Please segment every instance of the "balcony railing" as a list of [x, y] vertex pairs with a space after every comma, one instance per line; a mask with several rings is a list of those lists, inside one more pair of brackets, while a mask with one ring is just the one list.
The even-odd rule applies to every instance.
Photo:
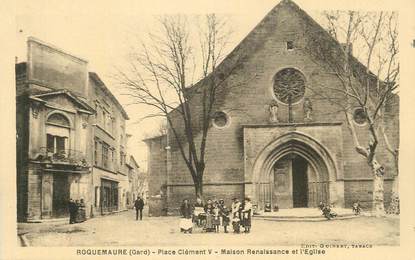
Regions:
[[45, 147], [40, 147], [35, 153], [34, 159], [43, 162], [48, 162], [54, 164], [67, 164], [85, 167], [89, 167], [89, 165], [86, 159], [86, 157], [84, 153], [80, 151], [72, 149], [66, 149], [57, 151], [59, 152], [54, 152], [49, 150]]

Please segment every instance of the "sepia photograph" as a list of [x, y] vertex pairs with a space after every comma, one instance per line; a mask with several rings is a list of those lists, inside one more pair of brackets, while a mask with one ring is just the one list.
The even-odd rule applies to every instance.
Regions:
[[[408, 145], [400, 131], [411, 118], [402, 116], [401, 94], [406, 92], [401, 73], [411, 71], [401, 49], [415, 51], [415, 30], [407, 37], [402, 35], [402, 7], [391, 8], [390, 1], [380, 1], [386, 5], [337, 6], [335, 1], [279, 0], [207, 2], [178, 1], [174, 2], [108, 1], [72, 5], [65, 1], [48, 5], [46, 1], [20, 2], [14, 15], [14, 86], [7, 89], [13, 92], [15, 149], [10, 146], [10, 163], [15, 166], [15, 179], [8, 184], [15, 187], [11, 212], [15, 219], [17, 250], [43, 248], [70, 247], [68, 257], [132, 256], [137, 257], [218, 257], [222, 256], [271, 257], [290, 255], [305, 256], [323, 256], [335, 251], [374, 253], [378, 247], [398, 250], [403, 244], [401, 226], [405, 228], [405, 240], [412, 239], [415, 231], [412, 212], [413, 194], [402, 192], [401, 175], [411, 175], [413, 170], [402, 167], [401, 145]], [[401, 225], [402, 199], [410, 202], [406, 219], [412, 223]], [[402, 259], [412, 259], [408, 252]]]

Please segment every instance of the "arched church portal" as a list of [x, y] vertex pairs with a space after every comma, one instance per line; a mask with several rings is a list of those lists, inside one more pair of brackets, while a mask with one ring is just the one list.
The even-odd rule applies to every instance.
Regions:
[[316, 207], [319, 202], [330, 203], [330, 182], [335, 179], [335, 166], [329, 155], [319, 143], [305, 135], [295, 133], [280, 137], [269, 145], [261, 152], [256, 161], [254, 168], [254, 200], [261, 209], [265, 209], [266, 205], [271, 206], [272, 210], [287, 208], [297, 208]]

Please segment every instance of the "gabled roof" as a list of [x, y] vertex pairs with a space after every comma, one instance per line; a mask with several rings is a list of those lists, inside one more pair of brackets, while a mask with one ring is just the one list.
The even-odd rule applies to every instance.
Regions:
[[126, 112], [123, 107], [118, 101], [116, 98], [106, 86], [104, 83], [97, 74], [98, 73], [93, 72], [89, 72], [89, 77], [93, 80], [94, 80], [98, 87], [100, 87], [103, 92], [110, 98], [121, 112], [123, 116], [126, 120], [129, 120], [128, 114]]
[[79, 98], [68, 90], [64, 89], [60, 90], [57, 90], [39, 94], [32, 95], [28, 98], [42, 102], [46, 102], [42, 98], [49, 97], [60, 95], [64, 95], [66, 96], [75, 103], [86, 112], [93, 113], [95, 112], [95, 110], [85, 102], [81, 99]]
[[140, 168], [133, 155], [132, 156], [131, 154], [129, 163], [132, 167], [133, 165], [136, 166], [136, 168]]
[[[264, 31], [275, 26], [270, 18], [270, 17], [280, 9], [285, 8], [290, 8], [304, 18], [304, 20], [316, 29], [323, 37], [319, 38], [323, 41], [331, 41], [337, 43], [333, 46], [336, 48], [342, 48], [340, 43], [335, 39], [318, 23], [309, 15], [291, 0], [283, 0], [268, 12], [265, 16], [245, 37], [222, 61], [217, 67], [214, 73], [221, 73], [236, 64], [238, 56], [244, 60], [250, 52], [251, 53], [254, 49], [262, 47], [258, 44], [253, 44], [258, 34]], [[358, 59], [351, 55], [352, 66], [361, 71], [366, 71], [366, 66], [361, 63]], [[204, 81], [208, 78], [213, 76], [212, 73], [187, 89], [188, 93], [191, 95], [194, 90], [202, 86]], [[371, 71], [368, 75], [364, 72], [368, 76], [372, 78], [376, 77]]]

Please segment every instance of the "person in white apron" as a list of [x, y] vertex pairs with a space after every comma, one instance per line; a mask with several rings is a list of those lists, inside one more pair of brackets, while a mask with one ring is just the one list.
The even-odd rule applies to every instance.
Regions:
[[231, 207], [231, 213], [232, 217], [231, 220], [234, 233], [240, 233], [240, 229], [241, 213], [241, 204], [237, 198], [234, 198]]
[[180, 224], [179, 224], [181, 232], [186, 233], [192, 233], [193, 223], [192, 224], [193, 207], [192, 207], [187, 199], [184, 199], [182, 204], [180, 208], [180, 212], [182, 217], [180, 220]]

